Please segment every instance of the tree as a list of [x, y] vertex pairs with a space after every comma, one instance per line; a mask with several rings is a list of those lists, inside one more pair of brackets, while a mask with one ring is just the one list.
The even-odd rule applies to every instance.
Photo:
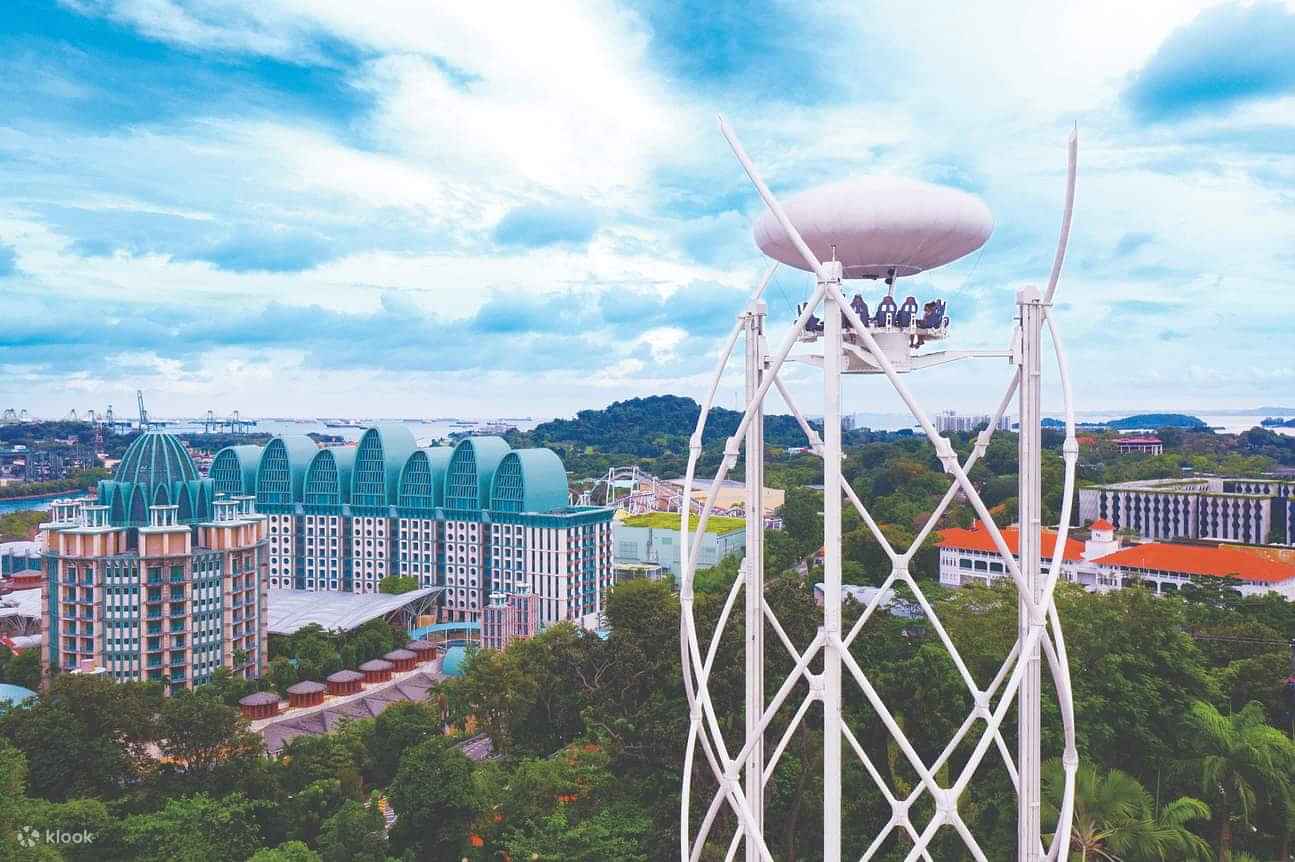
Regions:
[[417, 578], [412, 576], [405, 576], [391, 575], [383, 578], [379, 583], [379, 592], [386, 594], [403, 594], [418, 589], [419, 586]]
[[378, 786], [386, 786], [394, 777], [404, 752], [426, 739], [441, 735], [441, 717], [429, 704], [417, 702], [393, 704], [375, 719], [373, 729], [367, 740], [368, 758], [367, 774], [371, 782]]
[[394, 849], [412, 852], [419, 860], [458, 860], [467, 839], [467, 832], [476, 808], [472, 777], [473, 765], [460, 750], [445, 738], [434, 738], [421, 743], [404, 753], [395, 779], [389, 789], [389, 798], [398, 817], [390, 835]]
[[247, 722], [240, 717], [239, 711], [201, 693], [181, 691], [164, 701], [158, 717], [158, 743], [163, 755], [171, 759], [191, 781], [208, 790], [219, 768], [232, 764], [248, 766], [259, 759], [263, 750], [261, 738], [247, 731]]
[[327, 778], [313, 782], [291, 797], [288, 809], [289, 834], [294, 836], [312, 845], [316, 844], [324, 823], [338, 812], [347, 801], [353, 798], [338, 778]]
[[138, 683], [119, 683], [102, 675], [60, 674], [51, 681], [48, 689], [29, 703], [0, 715], [0, 736], [11, 741], [27, 757], [31, 793], [54, 802], [81, 796], [112, 798], [151, 773], [156, 766], [145, 747], [153, 740], [155, 717], [163, 697], [158, 686]]
[[262, 844], [253, 804], [239, 793], [217, 799], [201, 793], [193, 796], [170, 800], [159, 813], [131, 815], [124, 823], [129, 858], [143, 862], [170, 862], [175, 859], [190, 862], [229, 862], [251, 856]]
[[1229, 862], [1232, 854], [1233, 825], [1250, 826], [1259, 806], [1284, 800], [1291, 795], [1291, 775], [1295, 768], [1295, 744], [1280, 731], [1267, 724], [1261, 704], [1252, 702], [1235, 714], [1224, 716], [1208, 703], [1196, 702], [1188, 709], [1184, 719], [1195, 747], [1193, 762], [1197, 769], [1202, 793], [1212, 804], [1217, 837], [1216, 844], [1219, 862]]
[[385, 862], [387, 851], [387, 840], [384, 821], [378, 806], [376, 792], [367, 805], [354, 800], [347, 801], [338, 811], [324, 823], [319, 836], [320, 862]]
[[[6, 658], [0, 658], [0, 681], [20, 686], [34, 691], [40, 688], [41, 678], [40, 649], [28, 649], [15, 655], [11, 654]], [[7, 648], [0, 646], [0, 651], [9, 652]]]
[[247, 862], [321, 862], [320, 856], [303, 843], [299, 841], [289, 841], [273, 849], [265, 848], [258, 850]]
[[[1130, 860], [1208, 860], [1210, 847], [1187, 827], [1188, 823], [1209, 818], [1209, 807], [1199, 800], [1188, 797], [1178, 798], [1157, 812], [1151, 796], [1136, 779], [1121, 770], [1113, 769], [1104, 773], [1091, 763], [1083, 763], [1076, 773], [1075, 796], [1069, 848], [1078, 853], [1080, 860]], [[1058, 761], [1049, 761], [1043, 768], [1043, 788], [1048, 807], [1045, 818], [1056, 819], [1065, 781], [1063, 769]]]

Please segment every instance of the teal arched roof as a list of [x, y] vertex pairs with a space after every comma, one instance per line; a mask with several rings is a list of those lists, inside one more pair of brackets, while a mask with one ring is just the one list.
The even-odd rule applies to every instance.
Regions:
[[230, 496], [254, 494], [256, 490], [257, 469], [264, 447], [253, 445], [240, 445], [221, 449], [215, 456], [208, 471], [208, 477], [213, 480], [215, 493]]
[[406, 426], [395, 423], [380, 423], [363, 432], [356, 450], [355, 465], [352, 473], [351, 506], [370, 510], [396, 504], [398, 497], [401, 472], [417, 447], [413, 434]]
[[446, 471], [445, 508], [460, 511], [480, 510], [489, 508], [491, 487], [495, 470], [510, 449], [506, 441], [499, 437], [467, 437], [456, 445]]
[[150, 487], [160, 484], [170, 485], [174, 482], [199, 479], [198, 471], [191, 457], [176, 437], [168, 433], [150, 430], [142, 433], [130, 444], [117, 467], [113, 479], [119, 482], [129, 482]]
[[256, 503], [259, 508], [263, 506], [288, 506], [301, 501], [306, 470], [318, 448], [312, 439], [304, 435], [283, 435], [272, 440], [266, 446], [259, 461], [256, 479]]
[[415, 450], [410, 456], [401, 472], [397, 505], [404, 508], [429, 510], [444, 505], [445, 475], [454, 450], [450, 447], [434, 447]]
[[0, 704], [18, 705], [36, 696], [36, 692], [21, 686], [4, 683], [0, 683]]
[[312, 507], [339, 507], [349, 502], [350, 498], [352, 475], [356, 454], [355, 447], [330, 447], [320, 449], [311, 460], [306, 473], [303, 488], [303, 503]]
[[546, 448], [515, 449], [503, 457], [493, 476], [490, 507], [493, 511], [513, 513], [551, 511], [569, 505], [569, 490], [567, 476], [562, 460], [551, 450]]

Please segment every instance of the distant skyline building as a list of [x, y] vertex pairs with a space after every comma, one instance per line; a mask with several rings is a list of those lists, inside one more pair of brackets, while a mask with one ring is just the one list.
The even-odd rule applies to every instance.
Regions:
[[[952, 410], [947, 410], [934, 415], [934, 422], [937, 433], [972, 433], [990, 425], [992, 417], [986, 414], [974, 415], [967, 415], [959, 414]], [[995, 430], [1011, 430], [1012, 425], [1011, 418], [1004, 414], [998, 421]]]
[[356, 445], [320, 447], [304, 435], [277, 436], [264, 447], [239, 446], [222, 449], [212, 461], [210, 475], [217, 493], [254, 495], [257, 509], [269, 518], [269, 586], [273, 589], [375, 593], [384, 577], [396, 575], [415, 577], [420, 587], [444, 587], [443, 620], [480, 622], [490, 593], [532, 593], [537, 597], [540, 627], [567, 620], [589, 628], [597, 626], [612, 579], [611, 509], [571, 505], [565, 468], [556, 454], [547, 449], [513, 449], [500, 437], [468, 437], [452, 447], [419, 448], [410, 429], [398, 423], [380, 423], [366, 430]]
[[39, 528], [45, 575], [42, 591], [43, 667], [55, 666], [64, 671], [106, 673], [116, 680], [157, 681], [171, 690], [202, 684], [221, 666], [242, 677], [257, 677], [266, 666], [267, 519], [255, 513], [251, 496], [219, 497], [211, 480], [201, 478], [189, 454], [173, 435], [148, 430], [130, 444], [112, 479], [98, 483], [98, 501], [61, 500], [51, 504], [50, 519]]

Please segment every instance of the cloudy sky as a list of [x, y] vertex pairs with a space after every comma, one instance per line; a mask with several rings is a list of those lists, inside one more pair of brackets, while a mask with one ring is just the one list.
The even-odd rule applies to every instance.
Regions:
[[[0, 404], [47, 415], [129, 403], [142, 388], [159, 416], [216, 412], [312, 416], [561, 415], [638, 394], [702, 394], [719, 343], [763, 267], [748, 228], [762, 207], [716, 129], [715, 113], [726, 113], [777, 193], [852, 174], [898, 173], [977, 192], [995, 212], [996, 231], [981, 253], [910, 282], [911, 292], [949, 298], [956, 347], [1004, 347], [1017, 286], [1046, 279], [1060, 217], [1066, 135], [1077, 124], [1081, 139], [1079, 202], [1059, 311], [1081, 408], [1224, 408], [1295, 401], [1295, 5], [1174, 0], [993, 3], [820, 2], [812, 3], [431, 3], [420, 0], [5, 0], [0, 34]], [[1008, 369], [994, 362], [948, 368], [911, 381], [931, 407], [992, 408]], [[807, 288], [804, 274], [783, 273], [767, 296], [777, 332]], [[898, 410], [883, 379], [850, 381], [847, 410]], [[820, 409], [804, 367], [793, 373], [809, 411]], [[733, 406], [736, 377], [720, 397]]]

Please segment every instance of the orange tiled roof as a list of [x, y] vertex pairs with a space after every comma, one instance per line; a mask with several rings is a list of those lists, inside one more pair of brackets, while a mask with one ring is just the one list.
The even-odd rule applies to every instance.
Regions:
[[1276, 583], [1295, 578], [1295, 562], [1284, 561], [1275, 555], [1229, 546], [1190, 545], [1169, 543], [1149, 543], [1129, 547], [1097, 559], [1096, 563], [1103, 565], [1147, 569], [1195, 575], [1233, 578], [1268, 583]]
[[1114, 531], [1115, 529], [1114, 525], [1106, 519], [1100, 518], [1090, 523], [1090, 530], [1095, 530]]
[[[980, 522], [976, 522], [972, 529], [955, 528], [945, 529], [941, 534], [940, 547], [945, 548], [981, 551], [989, 553], [997, 553], [997, 549], [988, 530], [984, 529]], [[1066, 561], [1076, 561], [1082, 559], [1083, 543], [1072, 539], [1067, 539], [1063, 557]], [[1019, 554], [1019, 529], [1015, 527], [1001, 528], [1005, 543], [1014, 555]], [[1044, 557], [1050, 558], [1054, 551], [1057, 534], [1053, 531], [1044, 530], [1041, 537], [1042, 553]]]

